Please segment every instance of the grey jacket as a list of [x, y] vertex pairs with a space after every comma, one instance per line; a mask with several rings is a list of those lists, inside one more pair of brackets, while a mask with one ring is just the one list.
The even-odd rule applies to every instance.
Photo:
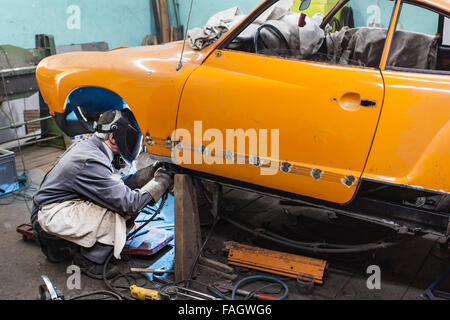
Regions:
[[75, 199], [83, 199], [91, 201], [123, 216], [135, 217], [152, 199], [149, 193], [135, 189], [134, 176], [126, 177], [125, 181], [114, 176], [114, 168], [112, 164], [114, 156], [112, 152], [102, 140], [95, 135], [88, 139], [80, 142], [71, 148], [61, 157], [57, 163], [46, 175], [38, 191], [34, 196], [34, 202], [31, 219], [34, 229], [41, 229], [36, 225], [39, 208], [49, 204]]

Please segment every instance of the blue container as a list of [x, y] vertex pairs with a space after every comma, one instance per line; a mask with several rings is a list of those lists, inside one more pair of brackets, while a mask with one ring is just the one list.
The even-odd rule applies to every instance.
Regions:
[[16, 167], [15, 162], [15, 157], [14, 152], [4, 149], [0, 149], [0, 195], [7, 194], [19, 190], [19, 184], [18, 180]]

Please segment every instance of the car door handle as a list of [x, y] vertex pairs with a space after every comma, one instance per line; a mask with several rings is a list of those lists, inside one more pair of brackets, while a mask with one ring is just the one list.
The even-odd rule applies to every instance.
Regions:
[[376, 106], [376, 101], [371, 100], [367, 99], [361, 99], [360, 104], [363, 107], [367, 107], [372, 108]]
[[354, 111], [359, 109], [360, 107], [373, 108], [377, 105], [376, 101], [375, 101], [368, 99], [361, 99], [360, 93], [350, 92], [349, 93], [345, 93], [339, 100], [335, 99], [332, 99], [336, 101], [337, 101], [341, 108], [345, 110]]

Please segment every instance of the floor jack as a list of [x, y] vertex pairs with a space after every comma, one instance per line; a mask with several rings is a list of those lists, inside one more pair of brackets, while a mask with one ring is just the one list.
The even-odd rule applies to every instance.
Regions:
[[25, 223], [20, 225], [16, 228], [16, 232], [17, 232], [22, 235], [23, 239], [23, 240], [27, 241], [30, 240], [34, 240], [34, 238], [33, 227], [30, 225], [32, 224]]

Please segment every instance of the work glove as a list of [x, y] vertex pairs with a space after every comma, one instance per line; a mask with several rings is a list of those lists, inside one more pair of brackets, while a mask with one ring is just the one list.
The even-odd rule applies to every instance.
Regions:
[[138, 187], [138, 188], [142, 188], [150, 181], [154, 178], [155, 173], [163, 164], [162, 162], [158, 161], [157, 161], [152, 165], [147, 167], [139, 170], [136, 173], [136, 183]]
[[164, 194], [173, 184], [173, 178], [171, 174], [161, 167], [162, 168], [157, 169], [154, 175], [154, 178], [143, 187], [141, 189], [149, 193], [153, 199], [155, 204], [159, 201]]

